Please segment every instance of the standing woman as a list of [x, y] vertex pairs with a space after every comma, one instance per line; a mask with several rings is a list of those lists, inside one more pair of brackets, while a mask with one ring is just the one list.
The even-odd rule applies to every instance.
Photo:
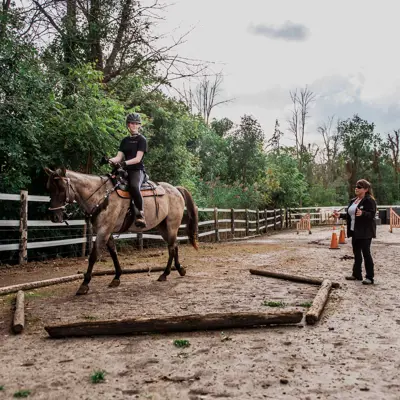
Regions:
[[[372, 238], [376, 238], [376, 225], [375, 218], [377, 207], [370, 183], [364, 179], [360, 179], [356, 184], [355, 191], [356, 197], [351, 200], [346, 213], [339, 214], [336, 210], [333, 214], [336, 218], [347, 219], [347, 236], [352, 238], [352, 243], [354, 258], [353, 272], [351, 276], [346, 276], [345, 279], [350, 280], [361, 280], [364, 285], [374, 284], [374, 265], [370, 250]], [[362, 264], [363, 256], [366, 273], [366, 277], [363, 281], [362, 274]]]

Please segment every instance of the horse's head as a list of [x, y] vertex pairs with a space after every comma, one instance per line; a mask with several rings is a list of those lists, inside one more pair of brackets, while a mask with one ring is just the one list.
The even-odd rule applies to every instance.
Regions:
[[49, 177], [47, 184], [47, 189], [50, 193], [50, 205], [49, 209], [51, 212], [51, 221], [57, 223], [64, 222], [66, 218], [66, 213], [65, 209], [67, 204], [72, 203], [73, 199], [73, 193], [71, 193], [71, 186], [69, 178], [66, 177], [66, 171], [64, 167], [53, 171], [49, 168], [45, 168], [45, 171]]

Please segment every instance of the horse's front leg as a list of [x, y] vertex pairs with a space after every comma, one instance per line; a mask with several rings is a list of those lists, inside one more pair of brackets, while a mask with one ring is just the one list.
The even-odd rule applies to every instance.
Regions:
[[122, 273], [118, 258], [114, 239], [112, 235], [110, 235], [110, 237], [106, 245], [108, 249], [114, 264], [115, 271], [116, 273], [114, 279], [110, 282], [109, 287], [118, 287], [120, 284], [120, 277]]
[[82, 295], [86, 294], [89, 290], [89, 284], [91, 280], [93, 267], [100, 255], [100, 251], [101, 247], [105, 245], [108, 240], [109, 234], [105, 235], [101, 233], [98, 233], [89, 258], [89, 262], [87, 271], [84, 275], [84, 280], [78, 290], [76, 295]]
[[171, 270], [172, 261], [174, 260], [175, 252], [175, 244], [171, 245], [168, 245], [169, 256], [166, 268], [162, 274], [158, 279], [158, 281], [165, 281], [167, 280], [167, 276], [170, 274]]

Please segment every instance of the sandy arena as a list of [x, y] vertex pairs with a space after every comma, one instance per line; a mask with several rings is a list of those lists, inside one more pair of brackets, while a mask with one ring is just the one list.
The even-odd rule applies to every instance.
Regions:
[[[160, 273], [123, 275], [119, 288], [107, 288], [112, 276], [93, 277], [87, 296], [74, 296], [80, 281], [25, 292], [26, 324], [24, 333], [15, 336], [10, 330], [14, 295], [0, 297], [0, 332], [1, 354], [0, 375], [0, 399], [12, 399], [14, 393], [22, 389], [31, 390], [31, 399], [172, 399], [352, 399], [400, 399], [400, 324], [399, 267], [400, 229], [390, 235], [388, 225], [378, 226], [378, 238], [372, 243], [376, 280], [375, 286], [364, 286], [359, 282], [346, 282], [343, 277], [351, 271], [353, 260], [340, 260], [344, 255], [352, 256], [351, 243], [341, 246], [341, 250], [329, 250], [332, 229], [328, 227], [314, 229], [312, 234], [289, 231], [245, 241], [216, 244], [202, 244], [198, 252], [187, 245], [180, 246], [181, 263], [187, 268], [187, 275], [182, 278], [173, 270], [167, 282], [156, 282]], [[295, 308], [306, 312], [306, 304], [312, 301], [318, 290], [315, 286], [250, 275], [249, 269], [262, 267], [285, 273], [329, 278], [342, 284], [340, 289], [333, 289], [322, 318], [314, 327], [301, 324], [297, 326], [174, 334], [57, 339], [50, 339], [43, 327], [48, 324], [141, 316], [176, 315], [217, 312], [270, 311], [263, 301], [283, 301], [287, 310]], [[82, 259], [65, 259], [0, 269], [0, 287], [26, 282], [64, 276], [86, 270], [86, 261]], [[167, 249], [149, 249], [120, 257], [122, 268], [165, 266]], [[90, 378], [95, 370], [106, 371], [104, 383], [93, 384]], [[111, 260], [109, 256], [95, 266], [95, 270], [112, 268]], [[174, 346], [174, 339], [188, 339], [191, 347], [182, 349]]]

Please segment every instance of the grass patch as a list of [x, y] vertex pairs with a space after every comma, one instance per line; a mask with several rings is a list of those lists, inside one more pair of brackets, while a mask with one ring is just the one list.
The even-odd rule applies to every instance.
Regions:
[[29, 396], [31, 392], [30, 390], [22, 390], [15, 392], [13, 396], [15, 398], [25, 398]]
[[4, 386], [2, 385], [0, 385], [0, 391], [3, 391], [4, 390]]
[[190, 344], [189, 340], [183, 339], [177, 339], [176, 341], [175, 339], [173, 343], [176, 347], [181, 348], [186, 348], [190, 346]]
[[105, 377], [106, 371], [97, 370], [99, 371], [94, 371], [90, 378], [92, 383], [97, 384], [105, 381]]
[[312, 305], [312, 301], [307, 301], [309, 302], [304, 302], [300, 304], [301, 307], [310, 308]]
[[43, 298], [52, 296], [54, 294], [51, 292], [41, 292], [32, 291], [28, 292], [25, 292], [25, 299]]
[[82, 318], [86, 320], [90, 320], [91, 321], [99, 319], [95, 316], [87, 315], [82, 315]]
[[282, 308], [286, 306], [286, 305], [287, 304], [282, 301], [265, 301], [261, 304], [264, 306], [271, 307], [278, 307]]

